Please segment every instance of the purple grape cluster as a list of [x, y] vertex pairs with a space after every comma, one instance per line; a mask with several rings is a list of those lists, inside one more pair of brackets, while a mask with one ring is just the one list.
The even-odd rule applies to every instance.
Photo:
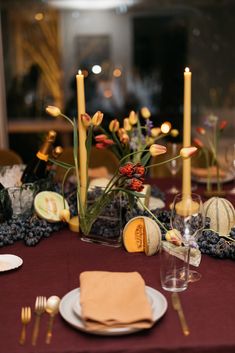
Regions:
[[14, 216], [10, 219], [1, 224], [0, 229], [0, 247], [7, 246], [5, 245], [10, 245], [19, 240], [22, 240], [28, 246], [34, 246], [39, 243], [40, 240], [45, 237], [49, 237], [52, 233], [59, 230], [64, 226], [62, 222], [54, 223], [50, 223], [45, 220], [39, 218], [35, 215], [30, 217]]
[[[227, 258], [235, 260], [235, 242], [227, 240], [227, 239], [220, 236], [219, 235], [219, 234], [214, 231], [210, 229], [204, 229], [201, 233], [197, 240], [198, 245], [201, 252], [221, 259], [225, 259]], [[231, 229], [229, 236], [233, 239], [235, 240], [235, 227]]]

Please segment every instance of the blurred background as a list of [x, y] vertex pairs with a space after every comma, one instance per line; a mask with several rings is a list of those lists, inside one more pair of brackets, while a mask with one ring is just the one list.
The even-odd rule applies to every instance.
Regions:
[[230, 127], [226, 133], [227, 138], [233, 138], [235, 123], [235, 64], [234, 30], [235, 4], [234, 0], [20, 0], [0, 0], [1, 22], [0, 45], [0, 69], [1, 73], [0, 96], [0, 148], [8, 147], [18, 152], [26, 163], [31, 159], [41, 142], [45, 132], [52, 128], [58, 131], [59, 142], [65, 146], [72, 144], [72, 134], [69, 126], [66, 122], [50, 118], [45, 112], [46, 105], [56, 105], [71, 117], [76, 116], [76, 87], [75, 76], [78, 69], [82, 69], [85, 76], [86, 110], [91, 115], [100, 109], [105, 115], [104, 122], [106, 126], [111, 119], [117, 118], [121, 121], [132, 110], [139, 111], [144, 105], [150, 109], [155, 127], [167, 120], [182, 132], [183, 90], [183, 74], [185, 66], [189, 66], [192, 72], [192, 122], [194, 126], [200, 125], [208, 114], [212, 113], [223, 119], [229, 120]]

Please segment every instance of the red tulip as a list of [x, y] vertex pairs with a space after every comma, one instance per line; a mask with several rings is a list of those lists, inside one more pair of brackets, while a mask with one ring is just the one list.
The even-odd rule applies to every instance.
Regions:
[[193, 140], [194, 144], [198, 147], [203, 148], [204, 146], [203, 142], [199, 139], [198, 138], [194, 138]]
[[98, 142], [104, 142], [105, 139], [106, 141], [107, 137], [105, 134], [101, 134], [96, 136], [95, 137], [95, 141]]
[[226, 120], [222, 120], [219, 125], [219, 128], [221, 131], [225, 129], [224, 128], [228, 125], [228, 121]]
[[201, 127], [197, 127], [196, 130], [199, 134], [204, 135], [206, 134], [206, 130], [205, 129]]

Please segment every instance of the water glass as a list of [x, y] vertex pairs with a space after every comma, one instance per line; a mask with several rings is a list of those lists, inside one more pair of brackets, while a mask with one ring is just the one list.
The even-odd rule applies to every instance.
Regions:
[[160, 254], [160, 273], [161, 285], [164, 290], [172, 292], [180, 292], [186, 290], [188, 285], [188, 247], [181, 247], [179, 254], [181, 255], [176, 256], [168, 247], [164, 247], [164, 242], [162, 242]]

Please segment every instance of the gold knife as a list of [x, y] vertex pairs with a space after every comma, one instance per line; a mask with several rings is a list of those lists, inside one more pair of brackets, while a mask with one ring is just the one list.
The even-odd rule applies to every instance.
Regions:
[[185, 318], [178, 293], [174, 292], [172, 294], [172, 303], [174, 310], [176, 310], [178, 314], [182, 329], [184, 335], [187, 336], [191, 333], [190, 332]]

